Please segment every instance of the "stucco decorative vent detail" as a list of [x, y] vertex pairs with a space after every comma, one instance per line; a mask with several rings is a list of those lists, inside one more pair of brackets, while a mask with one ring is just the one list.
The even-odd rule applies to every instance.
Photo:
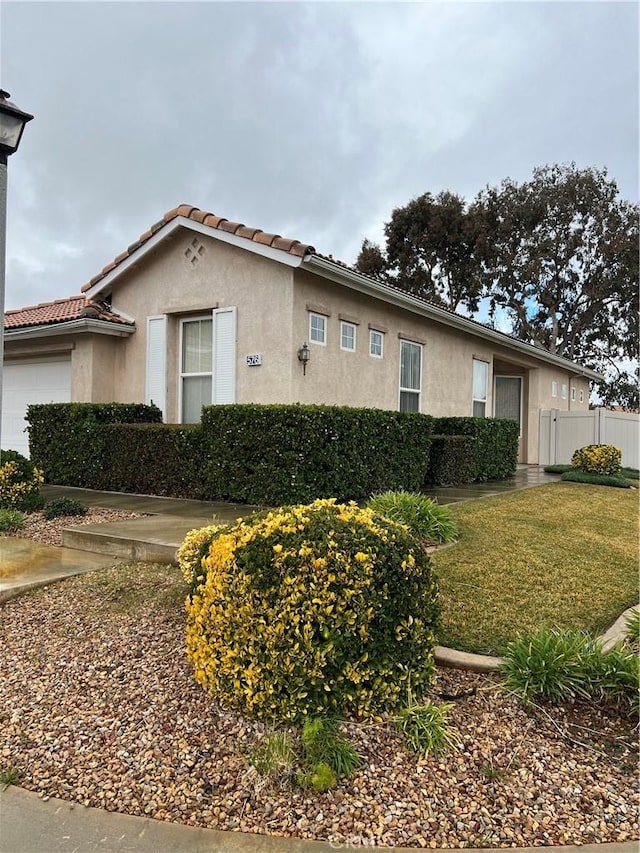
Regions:
[[205, 248], [201, 241], [196, 237], [194, 237], [189, 246], [185, 249], [184, 256], [190, 266], [196, 266], [200, 260], [204, 257], [205, 252]]

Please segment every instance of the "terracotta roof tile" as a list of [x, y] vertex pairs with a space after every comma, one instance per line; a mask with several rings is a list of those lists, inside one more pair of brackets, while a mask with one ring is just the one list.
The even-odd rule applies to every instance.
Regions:
[[168, 223], [180, 216], [190, 219], [205, 226], [221, 230], [260, 244], [269, 246], [289, 253], [297, 257], [304, 257], [308, 254], [315, 253], [315, 248], [311, 245], [252, 228], [185, 204], [181, 204], [165, 213], [161, 220], [155, 223], [124, 251], [81, 288], [81, 292], [86, 292], [120, 264]]
[[84, 318], [92, 318], [127, 326], [133, 325], [101, 304], [87, 299], [85, 296], [80, 295], [23, 308], [6, 311], [4, 325], [6, 330], [36, 326], [58, 324]]

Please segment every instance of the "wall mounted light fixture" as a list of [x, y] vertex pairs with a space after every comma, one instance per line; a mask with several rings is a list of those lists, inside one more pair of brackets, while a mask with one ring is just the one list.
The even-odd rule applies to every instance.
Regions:
[[306, 342], [305, 342], [301, 348], [297, 351], [298, 360], [302, 363], [303, 369], [303, 375], [306, 375], [306, 366], [310, 359], [310, 350]]

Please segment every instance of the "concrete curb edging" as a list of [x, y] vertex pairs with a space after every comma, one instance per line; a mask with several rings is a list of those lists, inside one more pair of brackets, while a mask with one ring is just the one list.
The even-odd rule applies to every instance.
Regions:
[[[498, 672], [504, 663], [504, 658], [460, 651], [441, 646], [435, 646], [435, 663], [440, 666], [450, 668], [456, 668], [481, 673]], [[608, 652], [619, 642], [623, 640], [626, 634], [626, 623], [633, 611], [638, 610], [639, 605], [633, 605], [622, 613], [608, 630], [598, 638], [603, 652]]]

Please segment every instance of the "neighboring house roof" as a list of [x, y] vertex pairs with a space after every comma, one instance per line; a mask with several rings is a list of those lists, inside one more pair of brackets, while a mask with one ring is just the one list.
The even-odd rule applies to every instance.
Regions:
[[[305, 267], [323, 277], [433, 320], [501, 345], [595, 381], [600, 381], [604, 378], [597, 372], [472, 319], [408, 293], [400, 288], [365, 275], [353, 267], [328, 255], [317, 253], [313, 245], [243, 225], [189, 205], [181, 204], [168, 212], [81, 288], [82, 293], [90, 292], [87, 297], [76, 297], [47, 304], [54, 305], [85, 299], [84, 310], [95, 308], [105, 310], [98, 301], [102, 293], [108, 293], [112, 283], [132, 264], [180, 227], [190, 228], [271, 258], [294, 267]], [[129, 325], [132, 332], [134, 323], [115, 314], [98, 318]], [[22, 314], [48, 306], [36, 306], [7, 314]], [[61, 320], [45, 320], [40, 322], [55, 323]], [[8, 331], [14, 327], [4, 321]]]
[[88, 299], [84, 296], [80, 295], [27, 307], [6, 311], [4, 321], [5, 336], [7, 340], [37, 337], [48, 337], [65, 333], [90, 332], [109, 335], [124, 336], [135, 332], [135, 323], [131, 320], [123, 317], [112, 311], [105, 305]]
[[86, 292], [129, 257], [138, 249], [146, 243], [160, 230], [178, 217], [183, 217], [199, 224], [252, 241], [257, 244], [280, 250], [301, 258], [310, 253], [316, 252], [314, 247], [294, 239], [286, 238], [232, 221], [192, 206], [182, 204], [165, 213], [160, 221], [155, 223], [124, 251], [102, 269], [100, 273], [94, 277], [81, 288], [81, 292]]
[[5, 329], [11, 329], [63, 323], [80, 319], [93, 319], [113, 323], [128, 325], [134, 324], [112, 312], [105, 306], [87, 299], [83, 296], [73, 296], [67, 298], [18, 309], [5, 311]]

